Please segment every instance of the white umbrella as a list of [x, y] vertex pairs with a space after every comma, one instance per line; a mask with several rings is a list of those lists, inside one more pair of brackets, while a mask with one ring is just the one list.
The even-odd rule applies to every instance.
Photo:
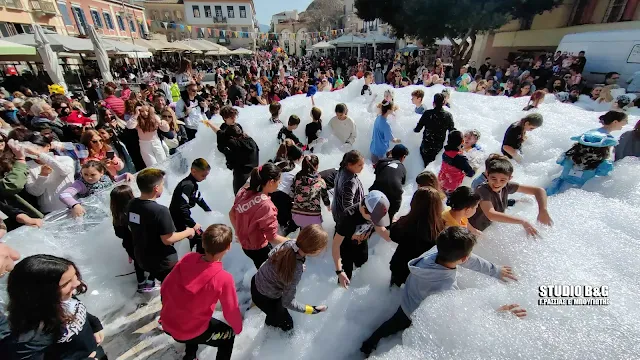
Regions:
[[93, 26], [88, 26], [89, 36], [93, 44], [95, 56], [104, 82], [109, 82], [114, 80], [110, 71], [109, 60], [105, 47], [102, 40], [98, 35]]
[[[90, 40], [73, 37], [59, 34], [50, 30], [44, 29], [41, 32], [47, 40], [52, 49], [57, 52], [63, 51], [68, 52], [89, 52], [93, 50], [93, 46]], [[30, 46], [36, 46], [35, 34], [25, 33], [3, 38], [3, 40]], [[111, 51], [108, 47], [106, 50]]]
[[323, 41], [311, 46], [315, 49], [335, 49], [335, 46], [325, 41]]
[[231, 55], [250, 55], [254, 53], [250, 50], [243, 48], [239, 48], [235, 50], [234, 50], [229, 53]]
[[59, 64], [58, 56], [53, 51], [43, 31], [42, 27], [38, 24], [33, 24], [35, 41], [37, 50], [42, 60], [45, 69], [53, 82], [63, 87], [66, 93], [68, 92], [66, 83], [65, 82], [62, 68]]

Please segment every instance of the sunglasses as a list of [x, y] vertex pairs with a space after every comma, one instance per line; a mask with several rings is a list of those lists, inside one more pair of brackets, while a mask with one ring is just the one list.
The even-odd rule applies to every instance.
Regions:
[[170, 119], [173, 117], [170, 115], [162, 115], [161, 118], [166, 119]]

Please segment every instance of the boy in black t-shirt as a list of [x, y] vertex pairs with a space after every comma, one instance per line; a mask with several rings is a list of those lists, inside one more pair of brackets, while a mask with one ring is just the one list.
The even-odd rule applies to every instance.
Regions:
[[[189, 227], [201, 227], [191, 217], [191, 209], [197, 205], [207, 212], [212, 211], [202, 197], [197, 183], [205, 180], [210, 173], [211, 167], [205, 159], [199, 158], [192, 162], [190, 174], [177, 185], [173, 193], [171, 202], [169, 208], [173, 221], [177, 231], [182, 231]], [[198, 253], [204, 254], [201, 235], [199, 231], [190, 240], [190, 250], [195, 246]]]
[[511, 159], [515, 159], [517, 162], [521, 162], [523, 158], [520, 150], [523, 142], [526, 140], [526, 132], [531, 131], [543, 125], [543, 119], [542, 114], [534, 113], [526, 116], [518, 122], [511, 125], [507, 130], [504, 137], [502, 147], [502, 153]]
[[163, 281], [178, 261], [177, 253], [172, 244], [189, 237], [193, 237], [201, 227], [197, 224], [180, 232], [176, 232], [169, 209], [157, 203], [156, 199], [162, 195], [165, 172], [159, 169], [147, 168], [137, 175], [136, 182], [141, 193], [140, 197], [132, 200], [128, 207], [128, 221], [132, 234], [135, 256], [142, 269], [149, 272], [154, 278]]
[[389, 201], [381, 191], [373, 190], [359, 203], [345, 210], [346, 214], [342, 221], [337, 225], [332, 246], [332, 254], [339, 283], [343, 287], [348, 288], [354, 267], [361, 267], [368, 259], [368, 240], [374, 231], [387, 241], [390, 241], [390, 235], [386, 227], [390, 225], [388, 210], [390, 206]]
[[307, 138], [307, 148], [313, 153], [313, 147], [318, 143], [319, 135], [322, 130], [322, 120], [321, 118], [322, 112], [318, 107], [313, 107], [311, 111], [312, 122], [306, 125], [305, 130], [305, 134]]
[[284, 125], [278, 133], [277, 137], [280, 144], [283, 143], [286, 139], [290, 139], [294, 142], [296, 146], [302, 148], [303, 146], [299, 139], [293, 132], [293, 131], [297, 129], [301, 121], [297, 115], [291, 115], [289, 119], [286, 128]]

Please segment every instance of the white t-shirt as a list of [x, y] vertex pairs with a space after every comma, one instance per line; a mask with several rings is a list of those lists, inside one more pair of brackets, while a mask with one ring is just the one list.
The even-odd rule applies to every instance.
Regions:
[[638, 71], [633, 74], [632, 78], [628, 80], [629, 85], [627, 88], [628, 93], [629, 92], [640, 92], [640, 71]]
[[331, 128], [333, 133], [341, 142], [353, 144], [357, 135], [357, 131], [355, 123], [352, 118], [348, 117], [344, 120], [340, 120], [336, 117], [333, 117], [329, 122], [329, 127]]

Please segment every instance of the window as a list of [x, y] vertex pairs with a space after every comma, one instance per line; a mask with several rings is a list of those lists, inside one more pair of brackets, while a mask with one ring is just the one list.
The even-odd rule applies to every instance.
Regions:
[[110, 14], [106, 12], [104, 12], [103, 15], [106, 27], [111, 30], [114, 30], [114, 25]]
[[93, 9], [91, 9], [90, 12], [94, 25], [99, 28], [103, 28], [103, 25], [102, 20], [97, 10]]
[[520, 19], [520, 30], [529, 30], [531, 29], [535, 14], [531, 14], [527, 16]]
[[232, 6], [227, 6], [228, 19], [229, 18], [234, 18], [234, 7]]
[[626, 7], [628, 0], [611, 0], [608, 7], [603, 20], [603, 23], [611, 23], [620, 21]]
[[135, 33], [136, 31], [135, 23], [134, 23], [133, 19], [129, 19], [129, 26], [131, 33]]
[[1, 33], [3, 37], [7, 37], [17, 35], [17, 32], [15, 27], [13, 23], [8, 23], [0, 22], [0, 33]]
[[222, 13], [222, 7], [220, 6], [215, 6], [215, 14], [216, 18], [222, 18], [223, 14]]
[[140, 34], [144, 35], [146, 34], [146, 30], [144, 24], [142, 22], [138, 22], [138, 27]]
[[192, 7], [193, 17], [196, 18], [200, 18], [200, 10], [199, 5], [193, 5]]
[[212, 18], [212, 15], [211, 6], [209, 6], [205, 5], [204, 7], [205, 17], [208, 18]]
[[175, 18], [179, 21], [183, 20], [183, 15], [182, 11], [178, 10], [176, 10], [175, 13]]
[[246, 15], [246, 6], [239, 6], [239, 12], [240, 18], [244, 18], [248, 17]]
[[119, 27], [119, 28], [121, 31], [125, 31], [125, 24], [123, 19], [121, 15], [119, 14], [116, 15], [116, 16]]
[[67, 25], [73, 25], [73, 24], [69, 15], [68, 9], [66, 3], [62, 3], [58, 2], [57, 5], [60, 13], [63, 19], [64, 24]]
[[590, 0], [576, 0], [574, 6], [572, 15], [569, 22], [569, 25], [572, 26], [584, 24], [589, 22], [588, 20], [583, 22], [583, 19], [589, 18], [592, 16], [587, 13], [587, 7], [589, 4]]
[[72, 9], [73, 13], [77, 26], [79, 33], [85, 35], [86, 33], [87, 24], [87, 20], [83, 9], [77, 6], [73, 6]]

